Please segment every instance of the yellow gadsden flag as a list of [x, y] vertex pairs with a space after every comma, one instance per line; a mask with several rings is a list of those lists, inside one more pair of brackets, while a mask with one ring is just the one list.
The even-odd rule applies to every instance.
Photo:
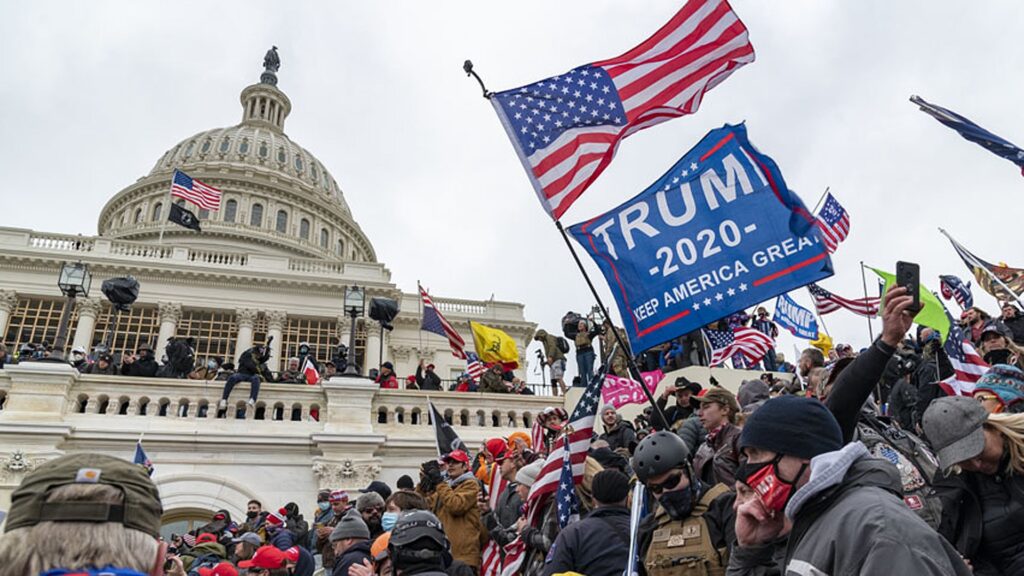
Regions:
[[482, 362], [489, 363], [499, 362], [505, 365], [512, 364], [518, 365], [519, 356], [516, 344], [512, 337], [500, 329], [493, 328], [471, 321], [470, 323], [476, 352]]

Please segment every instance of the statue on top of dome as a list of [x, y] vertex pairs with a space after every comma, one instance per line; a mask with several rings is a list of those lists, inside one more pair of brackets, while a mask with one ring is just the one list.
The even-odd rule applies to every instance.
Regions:
[[272, 48], [266, 52], [263, 62], [265, 69], [261, 77], [261, 82], [267, 84], [276, 85], [277, 81], [276, 74], [280, 67], [280, 60], [276, 46], [272, 46]]

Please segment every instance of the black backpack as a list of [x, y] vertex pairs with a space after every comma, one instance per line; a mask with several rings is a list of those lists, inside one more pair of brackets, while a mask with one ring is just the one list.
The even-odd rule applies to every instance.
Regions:
[[558, 350], [559, 350], [563, 353], [567, 353], [571, 350], [568, 341], [563, 337], [559, 336], [556, 341]]

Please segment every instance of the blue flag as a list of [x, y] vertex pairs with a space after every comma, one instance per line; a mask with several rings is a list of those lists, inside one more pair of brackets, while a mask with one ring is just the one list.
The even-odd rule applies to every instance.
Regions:
[[570, 233], [585, 248], [603, 272], [618, 305], [633, 350], [644, 350], [798, 287], [832, 275], [831, 262], [815, 220], [798, 197], [788, 189], [776, 163], [750, 145], [744, 125], [727, 125], [712, 131], [651, 186], [619, 207], [570, 228]]
[[140, 439], [136, 445], [133, 461], [133, 463], [144, 466], [151, 477], [154, 472], [154, 466], [144, 450]]
[[985, 148], [991, 152], [1018, 165], [1024, 175], [1024, 151], [1012, 143], [979, 126], [963, 116], [942, 107], [929, 103], [917, 95], [911, 96], [910, 100], [919, 106], [920, 110], [928, 114], [946, 126], [956, 131], [965, 139], [975, 143]]
[[800, 306], [786, 294], [780, 294], [776, 302], [773, 319], [777, 324], [799, 338], [814, 340], [818, 338], [818, 328], [815, 316], [811, 311]]

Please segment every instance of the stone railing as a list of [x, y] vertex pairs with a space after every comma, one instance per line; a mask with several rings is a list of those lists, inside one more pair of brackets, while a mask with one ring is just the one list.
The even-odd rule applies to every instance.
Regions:
[[32, 233], [28, 238], [28, 242], [31, 247], [50, 250], [73, 252], [92, 252], [94, 244], [93, 238], [73, 235], [59, 234], [54, 233], [46, 234]]
[[335, 262], [317, 259], [290, 258], [288, 263], [290, 271], [299, 272], [336, 274], [343, 274], [345, 270], [345, 264], [342, 262]]
[[245, 254], [192, 249], [188, 249], [188, 260], [191, 262], [198, 262], [222, 266], [235, 266], [246, 267], [249, 257]]
[[157, 246], [120, 241], [110, 241], [109, 253], [113, 255], [129, 257], [134, 258], [155, 259], [159, 260], [164, 259], [171, 258], [173, 254], [173, 249], [168, 246]]
[[530, 429], [534, 419], [545, 407], [555, 404], [562, 405], [562, 399], [525, 395], [442, 392], [427, 392], [399, 390], [379, 390], [373, 399], [372, 408], [375, 429], [404, 431], [410, 434], [417, 434], [417, 427], [430, 426], [429, 416], [430, 410], [428, 400], [434, 404], [446, 421], [460, 430], [467, 428], [506, 429]]

